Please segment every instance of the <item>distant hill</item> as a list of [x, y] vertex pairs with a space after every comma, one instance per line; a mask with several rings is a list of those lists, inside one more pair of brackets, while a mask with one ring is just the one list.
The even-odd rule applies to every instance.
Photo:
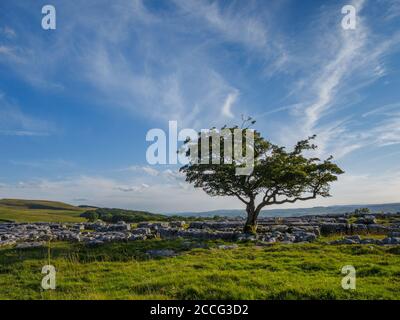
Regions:
[[7, 199], [0, 199], [0, 222], [81, 222], [87, 220], [79, 216], [81, 213], [87, 210], [74, 206], [65, 203], [52, 201], [40, 200]]
[[0, 205], [5, 206], [18, 208], [31, 209], [39, 209], [62, 210], [68, 210], [77, 211], [82, 210], [78, 207], [61, 202], [42, 200], [34, 200], [14, 199], [0, 199]]
[[[218, 210], [202, 212], [187, 212], [166, 214], [158, 214], [144, 211], [117, 209], [99, 208], [88, 205], [78, 207], [61, 202], [42, 200], [4, 199], [0, 199], [0, 222], [80, 222], [87, 221], [88, 218], [93, 219], [97, 217], [108, 222], [114, 222], [122, 220], [128, 222], [155, 221], [165, 221], [176, 219], [194, 220], [200, 218], [211, 218], [215, 216], [226, 217], [245, 217], [245, 210]], [[322, 207], [317, 207], [297, 209], [279, 209], [263, 210], [260, 215], [263, 217], [279, 216], [284, 217], [310, 215], [333, 214], [351, 212], [359, 208], [369, 208], [372, 213], [383, 212], [400, 212], [400, 203], [393, 203], [391, 204], [349, 205], [342, 205]]]
[[[393, 213], [400, 212], [400, 203], [394, 203], [390, 204], [380, 204], [358, 205], [341, 205], [322, 207], [303, 208], [291, 209], [277, 209], [263, 210], [259, 215], [264, 217], [273, 216], [279, 216], [283, 217], [298, 216], [308, 215], [331, 214], [336, 214], [341, 213], [352, 212], [359, 208], [369, 208], [371, 212], [375, 213], [382, 212]], [[182, 212], [177, 214], [182, 216], [195, 217], [206, 217], [221, 216], [232, 217], [245, 216], [246, 213], [245, 210], [235, 209], [233, 210], [219, 210], [200, 212]]]
[[[100, 208], [89, 205], [75, 206], [61, 202], [56, 201], [38, 200], [12, 199], [0, 199], [0, 223], [5, 222], [84, 222], [90, 220], [100, 219], [107, 222], [112, 222], [123, 221], [132, 223], [146, 221], [169, 221], [175, 219], [183, 219], [183, 217], [175, 217], [167, 215], [159, 214], [144, 211], [117, 209], [119, 208]], [[188, 220], [194, 220], [196, 219], [187, 217]]]
[[54, 201], [40, 200], [8, 199], [0, 199], [0, 223], [3, 222], [83, 222], [90, 218], [99, 218], [107, 222], [116, 222], [122, 220], [128, 222], [155, 221], [168, 221], [171, 217], [159, 214], [154, 214], [149, 212], [141, 211], [117, 209], [99, 208], [93, 206], [87, 205], [77, 207], [66, 203]]

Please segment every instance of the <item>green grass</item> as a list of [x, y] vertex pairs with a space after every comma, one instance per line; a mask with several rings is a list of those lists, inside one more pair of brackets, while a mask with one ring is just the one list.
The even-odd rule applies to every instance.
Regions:
[[[308, 244], [277, 244], [265, 247], [260, 247], [253, 244], [241, 244], [238, 249], [228, 250], [217, 249], [216, 242], [207, 242], [207, 248], [199, 249], [189, 249], [185, 240], [149, 240], [126, 243], [117, 243], [91, 248], [86, 247], [82, 244], [52, 243], [49, 257], [47, 248], [20, 250], [5, 248], [0, 249], [0, 299], [7, 299], [400, 299], [400, 247], [354, 246], [333, 246], [320, 243]], [[42, 276], [40, 272], [43, 265], [48, 264], [48, 259], [57, 268], [57, 289], [53, 291], [43, 291], [40, 287]], [[349, 264], [355, 266], [357, 273], [357, 289], [352, 291], [342, 290], [341, 285], [341, 267]], [[176, 257], [149, 259], [144, 251], [155, 248], [171, 248], [180, 253]]]
[[48, 201], [34, 200], [1, 199], [0, 202], [0, 223], [3, 222], [82, 222], [87, 220], [84, 218], [80, 217], [80, 214], [88, 210], [66, 204], [65, 203]]
[[0, 205], [4, 206], [13, 207], [29, 209], [45, 209], [58, 210], [62, 210], [81, 211], [81, 208], [64, 203], [55, 201], [39, 200], [33, 200], [13, 199], [0, 199]]

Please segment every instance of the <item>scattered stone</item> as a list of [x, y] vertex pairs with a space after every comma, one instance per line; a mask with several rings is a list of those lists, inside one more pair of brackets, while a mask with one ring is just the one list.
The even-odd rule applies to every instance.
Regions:
[[315, 233], [307, 232], [306, 232], [301, 231], [294, 234], [295, 237], [294, 242], [311, 242], [316, 240], [317, 239], [317, 235]]
[[356, 235], [352, 236], [346, 236], [341, 239], [340, 239], [330, 242], [330, 244], [360, 244], [361, 242], [361, 237], [359, 235]]
[[388, 235], [388, 237], [396, 237], [396, 238], [400, 237], [400, 232], [390, 232]]
[[152, 257], [169, 257], [176, 256], [176, 255], [175, 251], [168, 249], [162, 249], [158, 250], [149, 250], [145, 253]]
[[146, 235], [136, 234], [134, 234], [130, 236], [129, 237], [127, 240], [132, 241], [141, 240], [145, 240], [147, 239]]
[[382, 240], [382, 244], [389, 245], [393, 245], [400, 244], [400, 238], [396, 237], [387, 237]]
[[116, 224], [111, 225], [107, 226], [107, 231], [130, 231], [131, 229], [131, 225], [124, 222], [125, 221], [121, 221]]
[[388, 230], [389, 230], [387, 226], [382, 225], [378, 224], [368, 224], [367, 227], [369, 233], [378, 234], [387, 234]]
[[238, 248], [238, 245], [237, 244], [233, 244], [231, 245], [219, 245], [218, 247], [219, 249], [228, 250], [234, 249]]
[[92, 239], [94, 240], [89, 240], [86, 244], [86, 245], [91, 246], [96, 246], [104, 244], [104, 242], [100, 240]]
[[363, 239], [359, 242], [362, 244], [380, 244], [380, 240], [372, 239]]
[[351, 233], [358, 234], [364, 234], [368, 233], [368, 228], [366, 224], [352, 224], [350, 225]]
[[328, 235], [331, 234], [336, 234], [347, 233], [348, 229], [348, 225], [344, 223], [333, 223], [330, 222], [326, 223], [322, 223], [320, 227], [321, 229], [321, 233], [324, 234]]
[[355, 242], [359, 242], [361, 241], [361, 237], [358, 235], [353, 235], [349, 236], [345, 236], [345, 239], [349, 239], [355, 241]]
[[265, 237], [263, 241], [267, 243], [276, 243], [277, 241], [277, 239], [273, 237]]
[[169, 223], [167, 222], [142, 222], [138, 224], [138, 228], [149, 228], [152, 230], [157, 230], [161, 228], [169, 228]]
[[330, 244], [340, 244], [338, 245], [345, 244], [356, 244], [357, 242], [351, 239], [342, 238], [344, 239], [340, 239], [330, 242]]
[[237, 237], [237, 241], [257, 241], [257, 235], [249, 234], [238, 234]]
[[185, 225], [185, 221], [173, 221], [169, 223], [170, 226], [174, 228], [183, 228]]
[[206, 249], [204, 248], [209, 248], [209, 245], [207, 243], [194, 241], [186, 241], [182, 243], [182, 247], [187, 248], [185, 249], [200, 248]]
[[15, 248], [18, 249], [23, 249], [36, 248], [45, 246], [47, 244], [44, 242], [24, 242], [22, 243], [18, 243]]
[[151, 230], [150, 228], [146, 228], [142, 227], [144, 228], [137, 228], [132, 230], [131, 233], [137, 235], [149, 235], [151, 234]]
[[361, 217], [357, 219], [356, 224], [376, 224], [377, 221], [376, 220], [375, 216], [371, 215], [366, 215], [363, 217]]

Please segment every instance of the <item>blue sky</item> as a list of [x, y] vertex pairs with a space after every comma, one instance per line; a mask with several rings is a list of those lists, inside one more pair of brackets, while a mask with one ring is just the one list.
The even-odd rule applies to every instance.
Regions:
[[[399, 202], [400, 178], [400, 4], [400, 0], [352, 1], [207, 1], [183, 0], [65, 1], [7, 1], [0, 1], [0, 197], [62, 200], [70, 203], [142, 209], [163, 212], [240, 208], [241, 203], [232, 198], [212, 198], [186, 184], [175, 166], [150, 166], [146, 161], [146, 133], [153, 128], [167, 129], [169, 120], [177, 120], [179, 128], [199, 129], [240, 122], [241, 114], [251, 115], [257, 119], [257, 128], [271, 141], [288, 147], [311, 134], [317, 134], [318, 156], [325, 157], [332, 154], [346, 172], [332, 188], [333, 197], [296, 204], [290, 207], [341, 204]], [[41, 7], [46, 4], [55, 5], [57, 17], [57, 30], [41, 29]], [[352, 3], [357, 9], [357, 26], [355, 30], [343, 30], [341, 7]]]

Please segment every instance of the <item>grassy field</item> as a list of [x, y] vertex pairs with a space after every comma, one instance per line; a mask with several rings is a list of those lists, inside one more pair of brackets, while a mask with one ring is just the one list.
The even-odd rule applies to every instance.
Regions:
[[[253, 244], [241, 244], [239, 248], [228, 250], [218, 249], [219, 242], [207, 242], [205, 248], [191, 248], [187, 241], [148, 240], [126, 243], [109, 244], [100, 247], [88, 248], [81, 244], [52, 243], [49, 248], [43, 248], [19, 250], [8, 248], [0, 248], [0, 299], [7, 299], [400, 299], [400, 247], [358, 246], [337, 246], [327, 245], [320, 242], [312, 244], [277, 244], [265, 247], [260, 247]], [[57, 268], [57, 288], [53, 291], [43, 291], [40, 287], [42, 266], [50, 262]], [[341, 268], [345, 265], [353, 265], [357, 271], [357, 290], [348, 291], [341, 288]], [[159, 258], [150, 258], [145, 254], [146, 250], [155, 248], [172, 248], [178, 252], [177, 257]]]
[[[98, 247], [90, 247], [77, 243], [51, 243], [45, 248], [28, 249], [0, 248], [0, 299], [400, 299], [400, 247], [360, 246], [332, 246], [323, 243], [341, 236], [328, 238], [321, 238], [314, 244], [279, 244], [263, 247], [252, 244], [240, 244], [239, 248], [230, 250], [217, 249], [220, 242], [205, 242], [203, 248], [193, 248], [193, 244], [185, 240], [151, 240], [109, 244]], [[58, 202], [3, 199], [0, 203], [0, 221], [33, 222], [79, 222], [87, 220], [78, 216], [87, 209]], [[57, 268], [57, 289], [53, 291], [43, 291], [40, 285], [42, 277], [41, 268], [50, 263]], [[357, 271], [357, 289], [352, 291], [341, 289], [341, 268], [345, 265], [353, 265]], [[179, 254], [175, 257], [150, 259], [145, 253], [148, 249], [172, 248]]]
[[59, 202], [27, 200], [3, 199], [0, 202], [0, 222], [82, 222], [87, 220], [79, 216], [88, 209], [84, 209]]

